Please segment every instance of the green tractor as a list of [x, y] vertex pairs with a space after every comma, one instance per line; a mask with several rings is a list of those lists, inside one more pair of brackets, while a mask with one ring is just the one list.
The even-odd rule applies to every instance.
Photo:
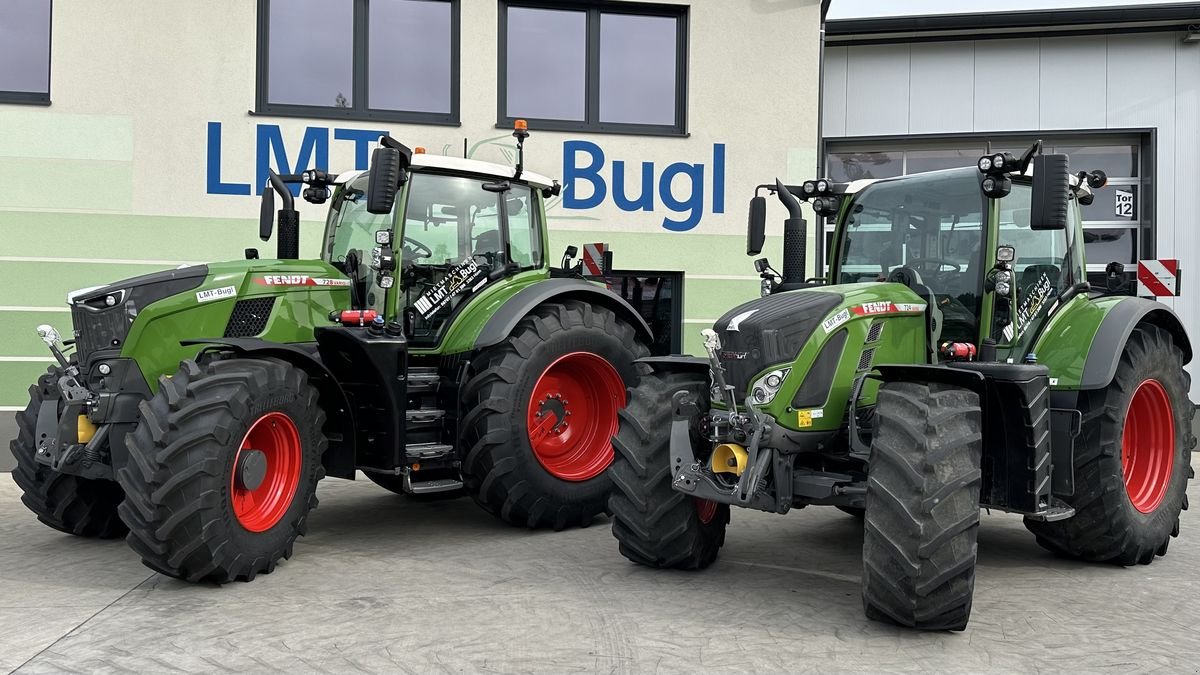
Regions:
[[[517, 167], [413, 152], [387, 136], [373, 152], [370, 171], [333, 176], [313, 169], [300, 176], [272, 176], [263, 193], [260, 237], [271, 238], [278, 193], [278, 259], [261, 261], [253, 248], [239, 261], [181, 267], [70, 294], [74, 335], [63, 343], [50, 325], [38, 330], [59, 364], [34, 384], [11, 448], [19, 464], [13, 474], [27, 506], [49, 527], [80, 536], [124, 537], [149, 568], [189, 581], [251, 580], [289, 556], [316, 502], [316, 483], [325, 476], [353, 479], [358, 471], [390, 491], [424, 497], [466, 493], [487, 511], [511, 523], [532, 528], [584, 526], [607, 509], [616, 415], [637, 375], [635, 359], [651, 354], [652, 328], [622, 297], [582, 277], [570, 246], [560, 269], [548, 265], [545, 199], [559, 192], [557, 181], [523, 170], [523, 143], [528, 131], [517, 128]], [[320, 260], [298, 260], [299, 219], [290, 182], [311, 203], [330, 203]]]
[[[653, 368], [630, 393], [615, 439], [613, 530], [625, 558], [655, 568], [700, 569], [714, 562], [723, 543], [732, 505], [780, 513], [811, 505], [831, 505], [864, 519], [862, 598], [867, 617], [918, 629], [961, 630], [968, 624], [974, 586], [980, 507], [1020, 514], [1039, 545], [1064, 557], [1122, 565], [1149, 564], [1177, 537], [1194, 444], [1187, 364], [1193, 351], [1178, 317], [1162, 303], [1092, 289], [1086, 280], [1079, 209], [1106, 180], [1101, 172], [1070, 174], [1066, 155], [1040, 154], [1040, 142], [1018, 158], [1004, 152], [984, 157], [973, 167], [842, 185], [823, 180], [766, 186], [787, 208], [783, 275], [758, 259], [764, 296], [733, 308], [705, 332], [707, 358], [667, 357], [641, 360]], [[836, 218], [827, 278], [804, 280], [804, 200], [822, 217]], [[765, 196], [751, 201], [748, 254], [758, 254], [763, 244]]]

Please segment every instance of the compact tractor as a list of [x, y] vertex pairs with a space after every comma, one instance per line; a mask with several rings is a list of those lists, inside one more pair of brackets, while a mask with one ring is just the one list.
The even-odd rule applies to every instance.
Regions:
[[[1086, 280], [1080, 210], [1106, 182], [1102, 172], [1070, 173], [1067, 155], [1040, 154], [1040, 142], [1018, 157], [1002, 152], [980, 158], [978, 166], [838, 185], [826, 180], [763, 186], [785, 205], [783, 274], [759, 259], [764, 296], [733, 308], [704, 333], [707, 358], [665, 357], [641, 359], [654, 370], [631, 390], [615, 439], [613, 530], [625, 558], [650, 567], [697, 569], [713, 564], [724, 541], [731, 505], [780, 513], [811, 505], [832, 505], [864, 519], [862, 598], [867, 617], [918, 629], [961, 630], [968, 624], [974, 586], [980, 507], [1020, 514], [1039, 545], [1061, 556], [1120, 565], [1149, 564], [1177, 537], [1194, 443], [1187, 364], [1193, 351], [1180, 319], [1164, 304], [1091, 287]], [[827, 277], [805, 280], [803, 200], [836, 223]], [[751, 201], [748, 254], [757, 255], [764, 243], [765, 195]]]
[[[419, 497], [467, 493], [483, 508], [508, 522], [532, 528], [582, 526], [607, 509], [616, 415], [653, 339], [646, 319], [620, 296], [582, 277], [570, 246], [560, 269], [548, 265], [545, 200], [560, 191], [556, 181], [524, 170], [525, 125], [517, 124], [517, 167], [415, 152], [385, 135], [373, 153], [370, 171], [333, 176], [315, 169], [298, 176], [271, 175], [263, 194], [259, 236], [266, 242], [278, 221], [277, 260], [262, 259], [250, 248], [245, 260], [182, 267], [69, 294], [74, 333], [64, 341], [50, 325], [38, 329], [58, 363], [32, 387], [29, 406], [17, 416], [19, 435], [11, 444], [24, 503], [51, 528], [86, 537], [124, 537], [149, 568], [189, 581], [251, 580], [289, 556], [316, 502], [316, 483], [325, 476], [353, 479], [358, 471], [386, 489]], [[299, 217], [294, 201], [301, 187], [308, 202], [330, 203], [320, 260], [299, 260]]]

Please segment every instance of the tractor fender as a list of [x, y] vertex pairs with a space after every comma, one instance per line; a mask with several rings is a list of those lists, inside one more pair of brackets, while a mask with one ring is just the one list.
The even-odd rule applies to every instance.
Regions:
[[924, 382], [954, 385], [969, 389], [979, 394], [981, 398], [985, 395], [985, 377], [981, 372], [964, 368], [958, 368], [947, 365], [921, 364], [898, 364], [894, 365], [879, 365], [875, 367], [879, 374], [873, 378], [885, 382], [899, 381], [914, 382]]
[[332, 476], [353, 479], [354, 471], [356, 434], [353, 409], [345, 392], [332, 372], [320, 361], [315, 344], [301, 345], [272, 342], [256, 338], [209, 338], [180, 341], [181, 346], [201, 345], [201, 354], [208, 351], [228, 351], [244, 357], [273, 357], [286, 361], [307, 373], [313, 386], [318, 389], [320, 406], [326, 411], [329, 419], [337, 424], [341, 433], [341, 442], [332, 442], [323, 459], [327, 474]]
[[637, 359], [634, 363], [647, 365], [655, 372], [697, 372], [707, 375], [711, 369], [707, 358], [684, 355], [670, 355], [668, 356], [654, 356]]
[[638, 336], [648, 342], [652, 341], [653, 335], [647, 322], [621, 297], [605, 288], [581, 279], [569, 278], [552, 278], [528, 286], [512, 296], [490, 317], [475, 340], [474, 349], [478, 350], [496, 345], [508, 337], [519, 322], [537, 306], [549, 301], [572, 299], [603, 306], [615, 312], [618, 316], [632, 324]]
[[1105, 314], [1092, 340], [1084, 365], [1079, 387], [1084, 390], [1105, 388], [1112, 381], [1128, 338], [1139, 324], [1150, 324], [1168, 331], [1183, 353], [1185, 365], [1193, 357], [1190, 341], [1181, 321], [1171, 308], [1161, 303], [1144, 298], [1128, 297], [1118, 302]]

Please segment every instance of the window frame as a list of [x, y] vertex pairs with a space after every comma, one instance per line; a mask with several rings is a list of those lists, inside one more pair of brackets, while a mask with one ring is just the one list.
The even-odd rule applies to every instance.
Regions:
[[[554, 131], [685, 137], [689, 136], [687, 124], [689, 33], [689, 6], [605, 0], [498, 0], [497, 75], [497, 129], [511, 129], [516, 119], [525, 119], [532, 128]], [[507, 109], [507, 45], [508, 11], [510, 7], [585, 12], [586, 39], [585, 52], [585, 119], [581, 121], [510, 116]], [[620, 14], [672, 18], [676, 20], [675, 122], [670, 125], [604, 122], [600, 121], [600, 18], [602, 14]]]
[[369, 107], [369, 0], [351, 0], [353, 8], [352, 57], [352, 106], [348, 108], [272, 103], [268, 101], [269, 88], [270, 0], [258, 0], [257, 11], [256, 78], [255, 108], [250, 114], [258, 116], [289, 117], [372, 122], [376, 121], [451, 126], [460, 126], [461, 36], [461, 0], [436, 0], [450, 4], [450, 113], [438, 113], [373, 109]]
[[49, 4], [48, 29], [46, 38], [47, 65], [47, 79], [45, 92], [12, 91], [0, 89], [0, 104], [18, 104], [48, 106], [51, 104], [51, 95], [53, 64], [53, 54], [52, 47], [53, 41], [54, 9], [54, 0], [48, 0]]

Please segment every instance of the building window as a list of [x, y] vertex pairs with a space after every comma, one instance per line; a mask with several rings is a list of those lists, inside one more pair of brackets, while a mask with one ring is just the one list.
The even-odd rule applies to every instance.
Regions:
[[51, 0], [6, 0], [0, 3], [0, 65], [0, 103], [21, 103], [48, 104], [50, 100], [50, 70]]
[[[1096, 192], [1093, 204], [1081, 207], [1083, 238], [1089, 281], [1103, 288], [1105, 281], [1105, 268], [1110, 261], [1126, 264], [1126, 276], [1132, 280], [1138, 259], [1153, 257], [1154, 237], [1151, 169], [1152, 141], [1147, 133], [1137, 135], [1077, 134], [1055, 138], [1053, 134], [1038, 134], [1044, 138], [1043, 151], [1069, 154], [1073, 170], [1104, 170], [1108, 176], [1108, 186]], [[887, 178], [927, 171], [970, 166], [984, 153], [1004, 151], [1019, 155], [1036, 137], [1000, 135], [991, 138], [977, 137], [946, 139], [856, 141], [852, 139], [829, 141], [826, 155], [826, 174], [836, 182]], [[827, 223], [826, 252], [831, 242], [832, 225]]]
[[603, 2], [526, 2], [500, 1], [498, 126], [509, 128], [515, 119], [527, 119], [533, 127], [553, 130], [681, 135], [686, 134], [687, 7]]
[[257, 113], [270, 115], [443, 124], [459, 124], [459, 0], [259, 0], [259, 25]]

